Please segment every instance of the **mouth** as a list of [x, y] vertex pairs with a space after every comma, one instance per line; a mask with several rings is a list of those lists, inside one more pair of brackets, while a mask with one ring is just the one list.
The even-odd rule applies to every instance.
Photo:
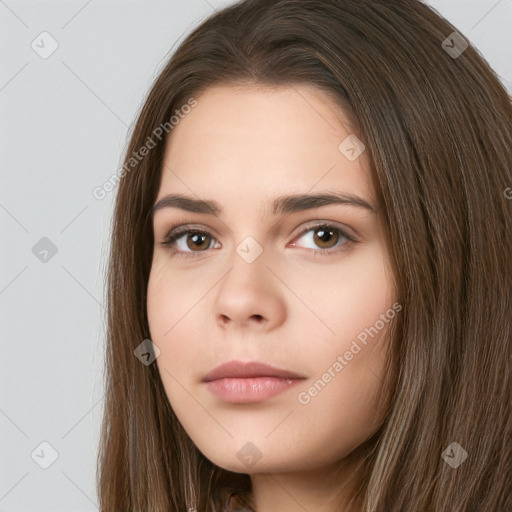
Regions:
[[307, 377], [297, 373], [258, 362], [250, 362], [232, 361], [217, 367], [207, 374], [201, 381], [206, 384], [208, 390], [223, 401], [230, 403], [252, 403], [267, 400], [289, 389]]

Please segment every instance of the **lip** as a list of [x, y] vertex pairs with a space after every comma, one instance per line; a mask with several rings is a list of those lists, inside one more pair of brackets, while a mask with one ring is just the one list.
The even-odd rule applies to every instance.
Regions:
[[271, 377], [275, 377], [287, 379], [302, 379], [306, 377], [291, 371], [268, 365], [264, 363], [253, 361], [248, 362], [238, 361], [230, 361], [215, 368], [211, 371], [203, 378], [203, 382], [207, 382], [220, 379], [231, 378]]
[[222, 400], [231, 403], [252, 403], [266, 400], [279, 394], [294, 386], [306, 377], [297, 373], [258, 362], [231, 361], [215, 368], [206, 375], [201, 381], [207, 385], [208, 390]]

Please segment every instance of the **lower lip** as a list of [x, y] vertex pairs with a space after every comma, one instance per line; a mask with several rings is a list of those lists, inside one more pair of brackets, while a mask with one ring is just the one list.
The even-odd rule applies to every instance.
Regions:
[[249, 403], [262, 401], [273, 397], [292, 387], [302, 379], [290, 379], [275, 377], [254, 377], [250, 378], [224, 378], [211, 381], [206, 383], [209, 391], [224, 401], [231, 403]]

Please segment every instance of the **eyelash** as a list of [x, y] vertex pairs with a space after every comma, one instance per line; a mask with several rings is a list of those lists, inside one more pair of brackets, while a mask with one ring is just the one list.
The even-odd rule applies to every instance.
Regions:
[[[307, 249], [315, 255], [328, 256], [341, 251], [347, 246], [358, 242], [353, 237], [349, 235], [342, 229], [326, 223], [319, 223], [308, 227], [299, 233], [296, 238], [300, 238], [308, 232], [317, 230], [320, 228], [326, 228], [338, 233], [342, 239], [346, 239], [346, 242], [341, 243], [338, 241], [338, 247], [341, 246], [341, 248], [321, 249]], [[215, 240], [214, 234], [207, 229], [200, 229], [190, 228], [186, 225], [181, 228], [171, 228], [165, 236], [162, 245], [166, 247], [172, 248], [178, 239], [187, 234], [194, 234], [207, 235]], [[206, 249], [201, 251], [185, 252], [186, 253], [174, 251], [172, 254], [187, 257], [196, 257], [208, 251]]]

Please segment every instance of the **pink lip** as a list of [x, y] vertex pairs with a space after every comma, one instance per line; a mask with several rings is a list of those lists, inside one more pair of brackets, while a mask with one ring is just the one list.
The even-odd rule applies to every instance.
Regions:
[[206, 375], [202, 381], [207, 384], [208, 390], [226, 402], [235, 403], [248, 403], [262, 401], [277, 395], [293, 386], [306, 377], [290, 371], [274, 367], [258, 362], [250, 362], [232, 361], [217, 367]]

